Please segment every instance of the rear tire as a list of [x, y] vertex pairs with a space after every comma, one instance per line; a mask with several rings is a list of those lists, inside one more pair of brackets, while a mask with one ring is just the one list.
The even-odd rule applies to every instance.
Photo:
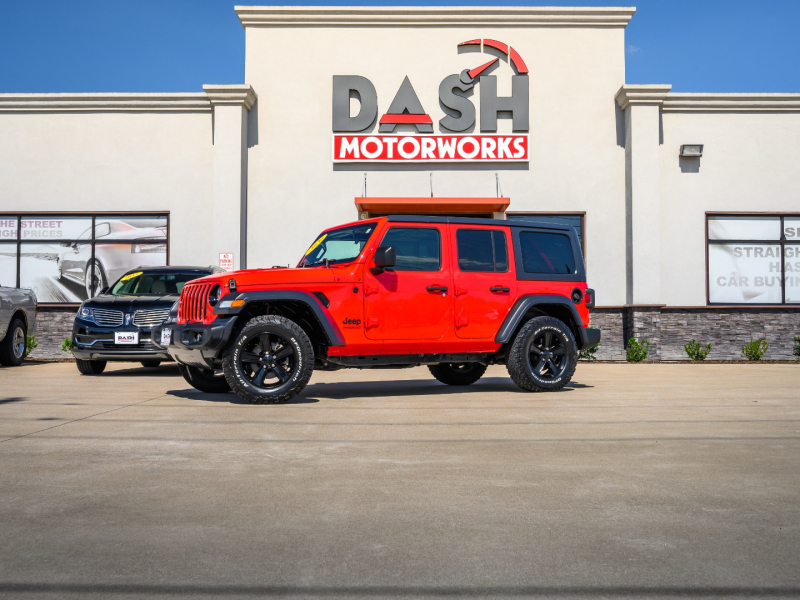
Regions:
[[531, 319], [520, 329], [512, 343], [507, 362], [507, 369], [514, 382], [524, 390], [539, 392], [560, 390], [568, 383], [574, 374], [577, 362], [577, 353], [575, 339], [569, 327], [559, 319], [545, 316]]
[[19, 366], [23, 362], [26, 352], [27, 331], [24, 323], [20, 320], [16, 318], [12, 320], [0, 345], [0, 364], [4, 366]]
[[105, 369], [108, 361], [98, 360], [92, 360], [76, 359], [76, 365], [81, 374], [86, 375], [100, 375]]
[[482, 377], [487, 369], [487, 366], [479, 363], [441, 363], [436, 365], [430, 365], [429, 369], [432, 375], [439, 381], [445, 384], [455, 386], [465, 386], [476, 382]]
[[141, 361], [141, 365], [146, 368], [156, 368], [160, 365], [162, 361], [157, 359], [148, 359], [150, 360], [145, 360]]
[[178, 363], [180, 373], [189, 384], [198, 390], [207, 393], [229, 393], [231, 389], [223, 373], [216, 373], [210, 369], [203, 369]]
[[251, 318], [226, 349], [223, 358], [223, 369], [228, 382], [235, 393], [252, 404], [268, 404], [285, 403], [297, 395], [304, 389], [311, 377], [314, 365], [314, 351], [309, 337], [301, 327], [289, 319], [275, 315], [264, 315]]

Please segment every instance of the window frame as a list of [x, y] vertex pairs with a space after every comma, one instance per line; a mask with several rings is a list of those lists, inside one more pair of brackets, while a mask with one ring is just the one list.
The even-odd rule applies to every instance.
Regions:
[[[705, 259], [705, 280], [706, 306], [717, 307], [731, 306], [744, 307], [800, 307], [800, 303], [795, 302], [787, 303], [786, 298], [785, 269], [785, 256], [784, 249], [787, 245], [800, 247], [800, 240], [794, 241], [787, 241], [785, 235], [785, 218], [800, 218], [800, 212], [751, 212], [707, 211], [704, 215]], [[765, 303], [748, 303], [710, 302], [710, 290], [709, 249], [710, 245], [727, 245], [731, 244], [770, 244], [779, 246], [781, 253], [780, 257], [781, 270], [780, 274], [781, 284], [781, 302]], [[721, 217], [765, 217], [780, 218], [780, 236], [778, 240], [748, 239], [714, 240], [709, 239], [709, 220]]]
[[[123, 217], [166, 218], [166, 238], [164, 242], [167, 248], [166, 257], [166, 266], [170, 266], [171, 234], [171, 211], [110, 211], [106, 212], [84, 211], [19, 211], [15, 212], [3, 211], [0, 215], [0, 220], [7, 219], [17, 219], [17, 238], [4, 241], [16, 246], [16, 276], [15, 287], [20, 289], [21, 275], [21, 263], [22, 247], [27, 244], [37, 243], [41, 244], [46, 242], [22, 239], [22, 230], [21, 221], [44, 217], [61, 217], [65, 218], [76, 217], [91, 218], [91, 237], [82, 239], [74, 238], [63, 239], [59, 238], [57, 243], [75, 243], [91, 245], [91, 260], [95, 259], [95, 249], [98, 244], [110, 244], [115, 242], [96, 239], [96, 219]], [[38, 302], [39, 307], [79, 307], [81, 302]]]
[[[505, 213], [507, 221], [514, 222], [517, 217], [529, 217], [535, 221], [537, 216], [552, 217], [579, 217], [581, 222], [581, 233], [578, 237], [580, 244], [580, 248], [585, 262], [587, 258], [586, 233], [587, 215], [586, 211], [512, 211]], [[508, 216], [512, 216], [516, 218], [508, 219]], [[547, 222], [542, 223], [547, 225]]]
[[[511, 226], [517, 277], [517, 281], [555, 281], [586, 282], [585, 264], [582, 256], [578, 238], [574, 228], [555, 224], [550, 228], [543, 224], [540, 228], [522, 225], [514, 225], [514, 221], [508, 221]], [[522, 254], [522, 246], [519, 234], [524, 232], [554, 234], [563, 235], [570, 240], [576, 272], [572, 274], [529, 273], [524, 270], [524, 262]]]
[[414, 229], [416, 230], [423, 229], [435, 231], [438, 236], [439, 255], [438, 258], [438, 268], [435, 270], [412, 270], [398, 269], [394, 267], [387, 269], [393, 272], [410, 273], [438, 273], [442, 271], [444, 267], [442, 238], [443, 240], [443, 233], [441, 229], [437, 227], [424, 226], [422, 227], [416, 225], [406, 226], [390, 225], [385, 231], [381, 237], [374, 251], [385, 246], [384, 242], [388, 234], [394, 229]]
[[[455, 228], [455, 268], [461, 273], [468, 274], [477, 273], [500, 274], [509, 273], [510, 269], [508, 237], [504, 228], [492, 228], [458, 225], [453, 225]], [[493, 271], [473, 270], [463, 270], [460, 263], [459, 244], [458, 236], [461, 231], [485, 231], [491, 233], [491, 240], [493, 259]], [[497, 260], [494, 234], [501, 233], [505, 245], [506, 253], [505, 269], [501, 271], [496, 269], [497, 265]]]

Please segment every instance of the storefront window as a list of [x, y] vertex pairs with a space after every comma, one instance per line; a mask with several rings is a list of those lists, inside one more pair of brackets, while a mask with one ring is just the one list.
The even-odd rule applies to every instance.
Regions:
[[95, 295], [99, 289], [111, 285], [125, 272], [139, 266], [164, 266], [168, 264], [168, 214], [142, 215], [113, 215], [101, 214], [74, 216], [75, 215], [41, 214], [20, 216], [0, 214], [0, 284], [33, 289], [40, 303], [77, 303]]
[[710, 304], [769, 304], [800, 303], [800, 217], [777, 215], [708, 215], [707, 220], [708, 242], [708, 299]]

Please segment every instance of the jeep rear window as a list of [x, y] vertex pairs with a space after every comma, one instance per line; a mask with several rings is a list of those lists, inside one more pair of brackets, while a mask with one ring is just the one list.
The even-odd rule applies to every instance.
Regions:
[[504, 232], [495, 230], [473, 229], [459, 229], [456, 233], [458, 260], [458, 268], [463, 272], [508, 272], [508, 267], [506, 237]]
[[520, 246], [523, 262], [523, 270], [527, 273], [556, 274], [575, 274], [575, 260], [570, 239], [567, 235], [547, 233], [524, 231], [519, 233]]
[[393, 227], [386, 234], [381, 243], [382, 247], [392, 246], [396, 252], [396, 265], [391, 270], [398, 271], [439, 271], [441, 264], [441, 253], [440, 234], [438, 229], [430, 228]]
[[318, 237], [308, 250], [298, 266], [312, 266], [326, 263], [330, 264], [352, 262], [358, 257], [374, 231], [375, 222], [345, 227], [325, 232]]

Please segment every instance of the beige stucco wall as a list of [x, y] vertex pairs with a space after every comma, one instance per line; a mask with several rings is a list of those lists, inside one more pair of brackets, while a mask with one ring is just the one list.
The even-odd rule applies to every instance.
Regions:
[[[661, 217], [659, 226], [654, 223], [653, 234], [659, 233], [662, 251], [661, 284], [662, 303], [674, 306], [706, 305], [705, 224], [705, 211], [754, 212], [800, 212], [800, 174], [797, 167], [800, 156], [800, 115], [796, 112], [672, 112], [662, 111], [663, 142], [660, 148]], [[680, 159], [679, 154], [680, 144], [704, 144], [704, 155], [698, 159]]]
[[[499, 173], [503, 195], [511, 197], [510, 211], [586, 211], [588, 274], [602, 304], [622, 304], [625, 300], [625, 242], [624, 145], [622, 117], [613, 97], [624, 81], [624, 27], [519, 26], [515, 27], [303, 27], [246, 27], [246, 80], [260, 96], [251, 113], [248, 192], [248, 267], [294, 264], [320, 229], [357, 218], [353, 197], [361, 195], [365, 171], [368, 175], [368, 196], [430, 196], [429, 173], [433, 172], [434, 193], [438, 196], [496, 196], [495, 172]], [[409, 76], [423, 106], [433, 118], [435, 133], [443, 113], [438, 104], [438, 87], [443, 77], [488, 61], [487, 53], [457, 53], [457, 43], [477, 37], [499, 39], [515, 47], [530, 68], [530, 130], [531, 162], [523, 167], [502, 165], [333, 165], [331, 154], [331, 96], [333, 75], [361, 75], [371, 80], [377, 90], [379, 115], [385, 113], [405, 75]], [[504, 62], [493, 74], [498, 76], [498, 95], [510, 95], [511, 67]], [[510, 120], [499, 121], [499, 132], [510, 132]], [[471, 99], [479, 108], [480, 85]]]
[[210, 108], [202, 112], [131, 111], [97, 112], [0, 112], [0, 211], [171, 211], [171, 264], [216, 264], [218, 258], [201, 233], [208, 230], [212, 204], [212, 114]]

